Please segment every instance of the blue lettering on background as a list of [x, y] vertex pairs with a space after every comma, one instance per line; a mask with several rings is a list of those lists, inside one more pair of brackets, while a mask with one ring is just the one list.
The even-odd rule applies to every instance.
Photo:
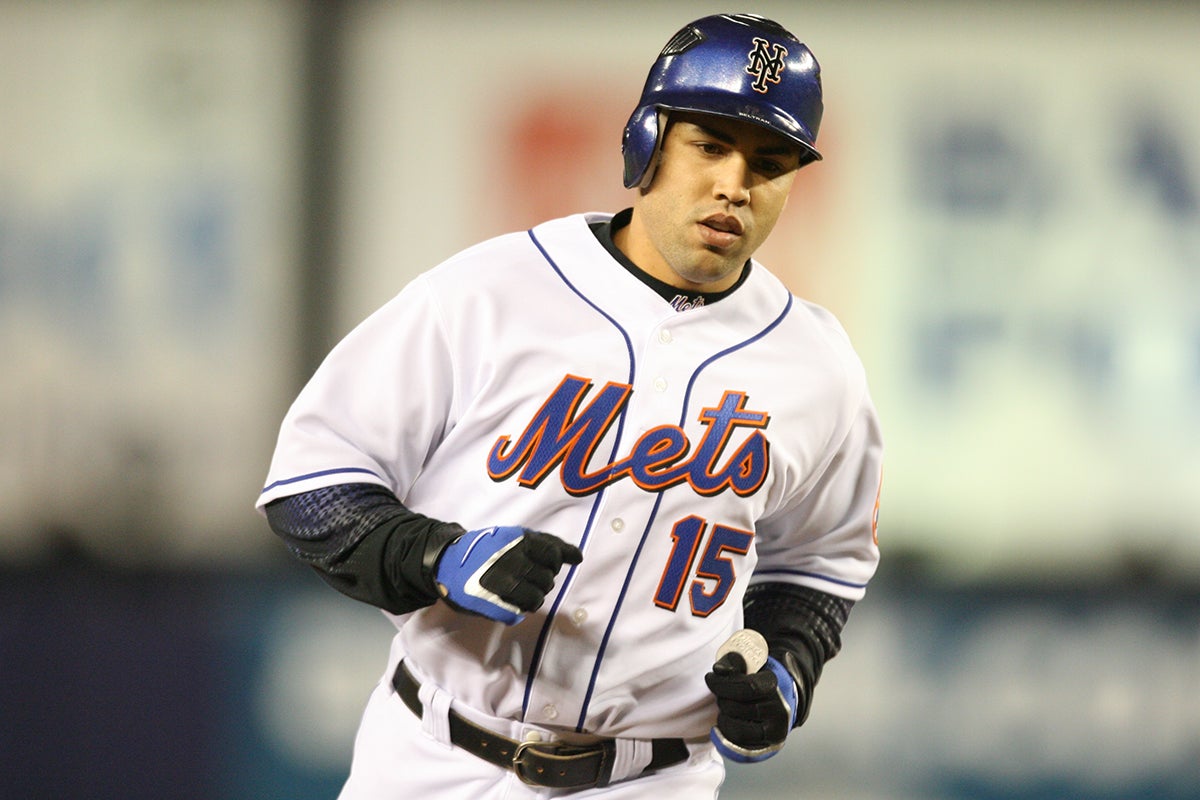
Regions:
[[1010, 205], [1022, 193], [1030, 164], [1002, 127], [1001, 120], [955, 119], [946, 123], [943, 128], [919, 144], [917, 196], [950, 215], [994, 212]]
[[[208, 345], [202, 338], [225, 328], [235, 305], [238, 220], [232, 192], [226, 184], [196, 182], [136, 204], [109, 187], [82, 190], [52, 207], [36, 207], [16, 193], [0, 194], [0, 317], [17, 315], [40, 319], [65, 338], [91, 350], [111, 344], [133, 309], [123, 306], [123, 297], [133, 298], [129, 302], [159, 303], [164, 313], [149, 316], [165, 321], [166, 330], [137, 332], [171, 334]], [[146, 260], [134, 266], [126, 260], [135, 257]], [[138, 287], [126, 293], [131, 282]]]
[[42, 314], [58, 328], [74, 332], [78, 341], [98, 344], [112, 335], [114, 312], [114, 256], [116, 249], [115, 215], [110, 194], [97, 191], [76, 197], [57, 210], [40, 214], [20, 210], [20, 205], [9, 198], [0, 206], [0, 315], [7, 310], [28, 313], [33, 310]]
[[962, 378], [962, 374], [973, 352], [984, 346], [1001, 340], [1004, 330], [1004, 321], [1000, 315], [972, 315], [947, 313], [943, 316], [931, 315], [920, 329], [915, 341], [918, 349], [916, 362], [919, 374], [928, 385], [945, 389], [953, 388]]
[[234, 291], [234, 210], [227, 190], [220, 186], [196, 184], [167, 199], [162, 224], [171, 306], [177, 310], [181, 321], [191, 328], [219, 322], [231, 307]]
[[1178, 133], [1162, 122], [1149, 119], [1135, 123], [1129, 155], [1126, 165], [1128, 179], [1133, 186], [1149, 191], [1156, 197], [1165, 213], [1176, 218], [1190, 217], [1196, 213], [1198, 204], [1194, 176], [1189, 173], [1185, 147]]
[[[1119, 358], [1126, 337], [1136, 335], [1136, 316], [1124, 312], [1135, 304], [1163, 310], [1157, 322], [1177, 331], [1178, 353], [1192, 353], [1200, 347], [1195, 321], [1200, 315], [1200, 205], [1195, 152], [1184, 145], [1190, 139], [1185, 129], [1162, 114], [1119, 115], [1111, 131], [1094, 132], [1111, 140], [1111, 147], [1093, 147], [1095, 153], [1115, 153], [1114, 163], [1089, 165], [1047, 150], [1055, 143], [1026, 129], [1023, 116], [999, 106], [981, 111], [974, 104], [958, 113], [951, 104], [943, 118], [923, 116], [911, 143], [915, 265], [919, 279], [910, 312], [913, 375], [931, 396], [949, 398], [997, 361], [1002, 350], [1064, 377], [1091, 403], [1115, 399], [1128, 363]], [[1200, 355], [1194, 362], [1176, 364], [1179, 378], [1200, 393]], [[1133, 274], [1146, 275], [1134, 297], [1121, 286], [1139, 286]], [[1135, 220], [1123, 213], [1140, 197]], [[1110, 182], [1096, 195], [1097, 175]], [[1124, 225], [1138, 226], [1123, 240]]]

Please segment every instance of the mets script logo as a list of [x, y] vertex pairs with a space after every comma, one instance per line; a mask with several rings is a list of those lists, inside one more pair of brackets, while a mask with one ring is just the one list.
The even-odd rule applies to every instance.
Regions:
[[785, 64], [784, 59], [789, 51], [781, 45], [770, 43], [764, 39], [755, 37], [753, 41], [754, 47], [748, 55], [749, 63], [745, 71], [756, 78], [751, 86], [756, 92], [765, 93], [769, 90], [768, 83], [778, 84], [781, 79], [781, 74]]
[[[585, 407], [580, 408], [593, 383], [586, 379], [567, 375], [514, 441], [507, 435], [498, 438], [488, 456], [488, 473], [493, 480], [502, 481], [516, 474], [519, 485], [534, 488], [557, 468], [565, 490], [576, 497], [592, 493], [626, 477], [646, 491], [657, 491], [686, 482], [700, 495], [709, 496], [729, 490], [742, 497], [759, 490], [768, 475], [769, 443], [761, 431], [770, 422], [768, 413], [746, 409], [747, 394], [728, 390], [716, 406], [702, 408], [696, 417], [706, 430], [694, 448], [681, 427], [662, 424], [643, 433], [627, 455], [593, 469], [591, 463], [599, 443], [617, 419], [633, 391], [630, 385], [608, 382]], [[730, 449], [731, 438], [740, 428], [754, 431], [739, 444]]]

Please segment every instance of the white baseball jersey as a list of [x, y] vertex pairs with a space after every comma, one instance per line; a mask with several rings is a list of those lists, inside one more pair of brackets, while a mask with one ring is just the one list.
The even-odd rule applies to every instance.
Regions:
[[398, 618], [396, 648], [433, 682], [481, 714], [609, 737], [706, 737], [715, 719], [715, 701], [703, 682], [718, 647], [742, 622], [742, 596], [751, 581], [787, 582], [858, 600], [878, 561], [874, 529], [882, 443], [863, 370], [843, 330], [827, 311], [796, 298], [757, 261], [742, 286], [716, 303], [680, 312], [617, 263], [587, 227], [607, 214], [574, 215], [476, 245], [420, 276], [337, 345], [285, 417], [261, 505], [281, 497], [338, 483], [371, 482], [387, 486], [412, 510], [470, 528], [514, 524], [555, 534], [583, 549], [582, 564], [562, 571], [544, 606], [513, 627], [456, 612], [442, 602]]

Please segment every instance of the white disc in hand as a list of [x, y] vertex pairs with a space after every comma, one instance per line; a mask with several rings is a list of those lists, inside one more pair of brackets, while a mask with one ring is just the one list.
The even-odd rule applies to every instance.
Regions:
[[768, 654], [768, 646], [766, 641], [760, 633], [752, 629], [742, 629], [735, 632], [718, 650], [716, 656], [717, 661], [730, 652], [739, 653], [745, 661], [747, 674], [757, 672], [766, 662]]

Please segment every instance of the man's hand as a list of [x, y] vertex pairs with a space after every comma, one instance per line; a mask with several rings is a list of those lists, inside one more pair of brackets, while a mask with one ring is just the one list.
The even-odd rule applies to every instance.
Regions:
[[710, 739], [725, 758], [742, 763], [758, 762], [773, 756], [781, 749], [795, 721], [797, 704], [797, 694], [794, 680], [780, 662], [770, 656], [758, 671], [747, 674], [745, 661], [739, 652], [729, 652], [720, 657], [705, 678], [708, 688], [717, 697], [718, 711], [717, 724], [710, 733]]
[[441, 597], [455, 609], [480, 615], [510, 625], [520, 622], [525, 614], [539, 608], [554, 585], [554, 580], [564, 564], [580, 564], [583, 554], [578, 548], [553, 535], [514, 526], [503, 526], [469, 531], [444, 549], [437, 565], [436, 582]]

